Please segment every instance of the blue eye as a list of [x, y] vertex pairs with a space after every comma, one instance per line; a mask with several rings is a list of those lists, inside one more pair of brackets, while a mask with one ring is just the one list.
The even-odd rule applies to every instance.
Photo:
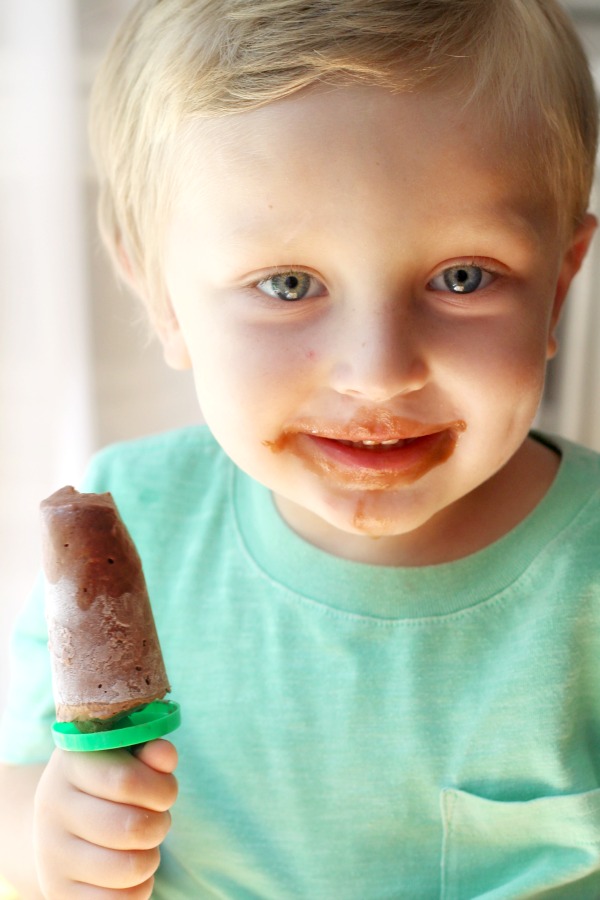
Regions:
[[289, 271], [282, 273], [278, 273], [257, 283], [257, 288], [269, 296], [285, 301], [296, 301], [321, 294], [323, 286], [312, 276], [302, 271]]
[[489, 284], [493, 278], [493, 274], [478, 266], [472, 265], [456, 265], [448, 268], [432, 279], [428, 286], [432, 289], [464, 294], [472, 293]]

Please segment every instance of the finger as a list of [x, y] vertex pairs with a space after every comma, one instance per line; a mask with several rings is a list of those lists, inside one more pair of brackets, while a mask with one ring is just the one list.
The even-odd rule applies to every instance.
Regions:
[[[57, 869], [68, 881], [110, 890], [120, 890], [137, 888], [153, 877], [160, 863], [160, 851], [156, 848], [147, 850], [129, 851], [112, 850], [100, 847], [72, 836], [69, 841], [64, 841], [57, 849]], [[60, 858], [61, 853], [65, 854], [64, 858]]]
[[[98, 810], [98, 803], [118, 810], [118, 806], [81, 793], [66, 780], [62, 767], [69, 768], [67, 752], [55, 751], [40, 780], [35, 802], [34, 839], [37, 872], [44, 895], [49, 900], [66, 900], [71, 897], [80, 900], [83, 894], [73, 891], [73, 882], [120, 891], [136, 888], [150, 880], [159, 864], [160, 854], [156, 847], [116, 850], [101, 847], [71, 834], [65, 824], [73, 803], [81, 803], [82, 820], [87, 820], [86, 828], [94, 825], [92, 817]], [[144, 897], [144, 891], [138, 891], [139, 896]], [[137, 762], [138, 767], [145, 768], [142, 763]]]
[[172, 815], [167, 811], [159, 812], [125, 804], [119, 804], [94, 797], [73, 789], [62, 815], [62, 825], [65, 831], [86, 841], [107, 849], [122, 850], [145, 850], [154, 848], [161, 844], [170, 829]]
[[177, 750], [171, 742], [162, 739], [158, 739], [148, 743], [136, 746], [133, 751], [136, 757], [151, 768], [159, 772], [166, 773], [172, 773], [176, 768], [178, 761]]
[[62, 762], [64, 775], [73, 787], [80, 791], [105, 800], [141, 807], [159, 812], [167, 811], [174, 803], [177, 796], [177, 782], [174, 775], [156, 771], [126, 751], [117, 750], [88, 753], [64, 752]]

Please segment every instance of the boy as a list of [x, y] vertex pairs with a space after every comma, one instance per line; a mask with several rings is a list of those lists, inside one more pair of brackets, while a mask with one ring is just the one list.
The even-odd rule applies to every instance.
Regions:
[[[600, 895], [600, 564], [600, 459], [560, 439], [530, 433], [564, 298], [592, 237], [596, 221], [586, 212], [596, 150], [597, 109], [587, 63], [567, 19], [553, 0], [369, 0], [254, 0], [141, 0], [120, 33], [96, 84], [92, 133], [100, 170], [102, 228], [119, 270], [146, 304], [170, 365], [192, 368], [208, 430], [192, 429], [107, 449], [93, 461], [85, 489], [112, 491], [142, 555], [170, 678], [186, 719], [179, 734], [178, 803], [173, 745], [161, 740], [130, 754], [52, 754], [37, 787], [33, 831], [38, 880], [46, 897], [281, 898], [596, 898]], [[14, 802], [3, 815], [15, 833], [14, 807], [25, 822], [40, 766], [51, 753], [47, 732], [51, 714], [41, 599], [37, 596], [16, 634], [18, 696], [6, 717], [2, 755]]]

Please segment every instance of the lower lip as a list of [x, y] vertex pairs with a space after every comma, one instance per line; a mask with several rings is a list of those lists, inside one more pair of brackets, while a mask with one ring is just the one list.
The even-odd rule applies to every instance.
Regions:
[[358, 482], [360, 487], [387, 488], [397, 485], [413, 483], [437, 466], [445, 462], [453, 454], [457, 441], [457, 433], [449, 429], [416, 438], [404, 445], [383, 450], [369, 450], [345, 444], [339, 441], [307, 434], [296, 435], [296, 450], [303, 458], [309, 467], [320, 474], [334, 475], [346, 482]]

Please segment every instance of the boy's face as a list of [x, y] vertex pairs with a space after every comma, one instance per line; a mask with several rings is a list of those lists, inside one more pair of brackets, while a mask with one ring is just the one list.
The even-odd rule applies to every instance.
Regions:
[[182, 364], [189, 353], [204, 417], [222, 447], [243, 470], [272, 489], [283, 517], [306, 538], [330, 551], [366, 560], [403, 563], [439, 561], [477, 548], [477, 534], [495, 537], [531, 509], [546, 489], [556, 468], [553, 456], [526, 439], [542, 393], [546, 359], [554, 350], [552, 332], [564, 294], [593, 229], [588, 221], [568, 250], [560, 244], [555, 216], [531, 189], [515, 154], [498, 136], [483, 132], [476, 109], [463, 112], [453, 100], [429, 94], [393, 95], [380, 88], [357, 86], [309, 91], [255, 111], [192, 126], [183, 141], [187, 167], [167, 233], [165, 273], [175, 318], [163, 335], [168, 358]]

